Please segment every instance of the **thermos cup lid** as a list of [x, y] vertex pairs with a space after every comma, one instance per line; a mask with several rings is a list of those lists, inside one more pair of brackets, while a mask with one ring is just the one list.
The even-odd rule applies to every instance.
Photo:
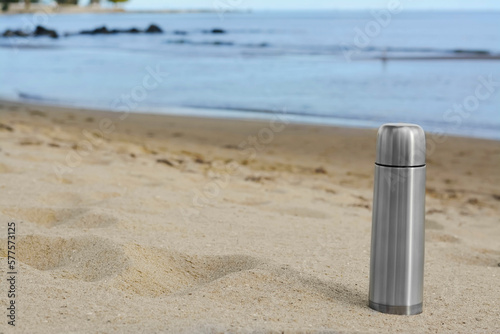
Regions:
[[414, 124], [398, 123], [389, 123], [381, 126], [378, 131], [376, 163], [383, 166], [400, 167], [415, 167], [425, 165], [426, 145], [424, 130], [419, 126]]

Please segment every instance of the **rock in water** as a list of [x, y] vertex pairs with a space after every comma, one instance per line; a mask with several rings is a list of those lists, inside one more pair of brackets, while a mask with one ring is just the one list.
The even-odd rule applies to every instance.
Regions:
[[148, 33], [163, 33], [163, 30], [161, 28], [154, 24], [151, 24], [146, 30], [145, 32]]
[[59, 37], [56, 31], [54, 30], [46, 29], [45, 27], [41, 26], [37, 26], [34, 32], [33, 31], [33, 36], [37, 37], [40, 36], [47, 36], [53, 38], [57, 38]]
[[97, 28], [93, 30], [84, 30], [79, 33], [82, 34], [87, 34], [91, 35], [102, 34], [108, 34], [112, 33], [112, 32], [108, 30], [106, 26], [102, 26], [104, 27]]
[[1, 35], [4, 37], [25, 37], [29, 36], [29, 34], [21, 30], [12, 30], [8, 29]]
[[208, 34], [225, 34], [226, 32], [226, 31], [220, 28], [213, 28], [215, 29], [207, 30], [202, 30], [203, 33]]
[[125, 30], [121, 32], [127, 33], [131, 33], [136, 34], [134, 33], [138, 33], [142, 32], [138, 29], [136, 28], [132, 28], [127, 30]]

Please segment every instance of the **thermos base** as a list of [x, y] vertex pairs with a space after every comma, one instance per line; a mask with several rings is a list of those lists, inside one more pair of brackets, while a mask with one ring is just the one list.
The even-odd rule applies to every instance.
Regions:
[[379, 304], [369, 301], [369, 307], [379, 312], [383, 313], [401, 315], [414, 315], [422, 313], [422, 308], [423, 304], [422, 303], [410, 306], [394, 306]]

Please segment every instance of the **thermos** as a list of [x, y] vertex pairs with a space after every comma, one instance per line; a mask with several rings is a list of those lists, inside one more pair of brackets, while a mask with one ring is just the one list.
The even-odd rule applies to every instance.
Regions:
[[422, 312], [423, 298], [425, 219], [426, 147], [424, 130], [419, 126], [412, 124], [384, 124], [378, 131], [374, 186], [369, 293], [369, 305], [372, 309], [385, 313], [405, 315], [414, 315]]

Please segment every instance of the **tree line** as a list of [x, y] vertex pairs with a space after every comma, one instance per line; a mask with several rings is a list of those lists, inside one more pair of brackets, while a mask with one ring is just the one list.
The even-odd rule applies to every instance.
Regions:
[[[1, 0], [2, 6], [2, 10], [4, 11], [8, 10], [10, 2], [11, 3], [15, 3], [24, 2], [25, 4], [25, 8], [29, 10], [31, 2], [32, 3], [39, 3], [43, 1], [37, 0]], [[80, 0], [56, 0], [56, 3], [60, 5], [78, 5], [79, 1]], [[89, 4], [100, 4], [102, 0], [89, 0]], [[126, 2], [129, 0], [106, 0], [113, 3]]]

